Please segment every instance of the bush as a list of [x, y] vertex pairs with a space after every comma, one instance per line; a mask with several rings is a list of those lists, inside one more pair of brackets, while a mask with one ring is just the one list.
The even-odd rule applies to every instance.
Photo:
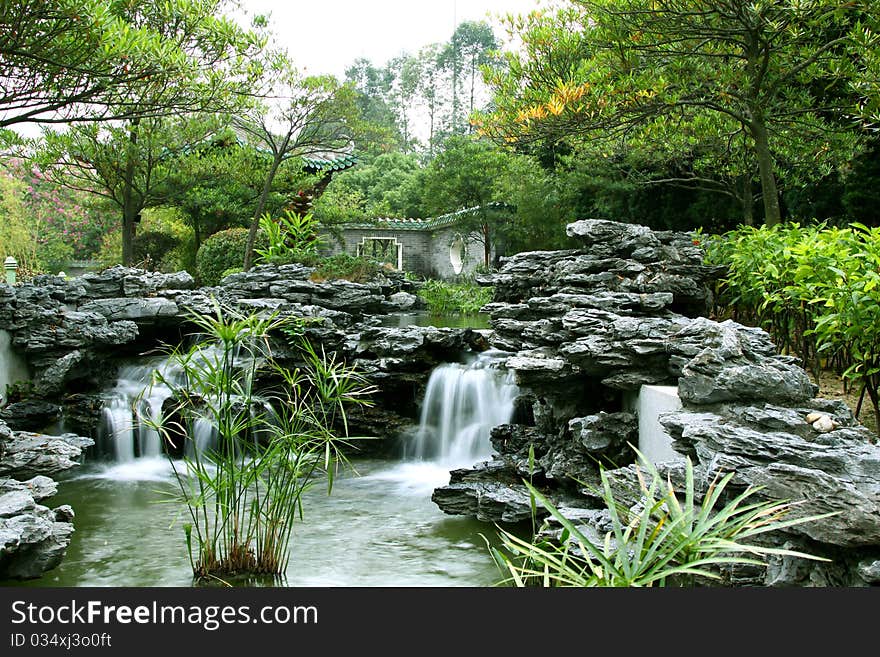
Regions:
[[727, 266], [728, 273], [721, 283], [719, 298], [730, 307], [737, 318], [753, 319], [769, 331], [779, 346], [796, 352], [815, 373], [823, 366], [835, 368], [844, 378], [861, 389], [857, 412], [866, 393], [874, 408], [875, 420], [880, 426], [880, 229], [854, 224], [849, 228], [805, 227], [793, 225], [754, 228], [743, 227], [710, 241], [707, 251], [707, 262]]
[[157, 231], [149, 231], [137, 234], [133, 242], [133, 257], [135, 265], [144, 269], [164, 271], [163, 263], [167, 265], [170, 264], [165, 259], [167, 255], [180, 247], [180, 240], [169, 234]]
[[759, 558], [773, 554], [828, 561], [808, 554], [770, 547], [762, 543], [761, 538], [771, 532], [783, 531], [790, 527], [827, 518], [835, 513], [803, 517], [784, 518], [795, 505], [784, 501], [759, 500], [760, 488], [749, 488], [738, 494], [726, 490], [736, 472], [716, 477], [701, 498], [690, 459], [686, 461], [684, 487], [678, 491], [640, 454], [638, 504], [630, 508], [616, 500], [611, 479], [605, 469], [600, 472], [601, 488], [594, 491], [603, 501], [609, 513], [611, 528], [602, 541], [596, 542], [568, 519], [527, 481], [523, 482], [530, 492], [533, 520], [539, 503], [563, 529], [558, 541], [545, 538], [549, 522], [529, 541], [505, 530], [499, 530], [504, 550], [491, 548], [492, 557], [506, 576], [505, 583], [521, 586], [570, 587], [627, 587], [693, 585], [697, 578], [720, 579], [720, 569], [738, 564], [760, 565]]
[[317, 282], [326, 280], [341, 279], [362, 283], [370, 281], [377, 276], [382, 269], [381, 265], [369, 259], [343, 253], [322, 259], [315, 263], [316, 269], [310, 279]]
[[[248, 229], [242, 228], [231, 228], [214, 234], [204, 241], [198, 251], [196, 258], [196, 264], [197, 278], [202, 285], [210, 286], [217, 285], [220, 281], [224, 272], [229, 269], [243, 266], [245, 250], [248, 236]], [[258, 232], [257, 239], [257, 245], [265, 244], [265, 235]]]
[[494, 290], [489, 287], [482, 287], [473, 282], [457, 283], [451, 283], [435, 280], [428, 280], [417, 294], [426, 301], [429, 312], [433, 314], [447, 314], [452, 313], [473, 314], [479, 312], [482, 307], [492, 301]]

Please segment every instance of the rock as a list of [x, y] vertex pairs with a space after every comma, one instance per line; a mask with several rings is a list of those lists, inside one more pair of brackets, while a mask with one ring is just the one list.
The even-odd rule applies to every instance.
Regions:
[[821, 433], [827, 433], [836, 429], [839, 425], [826, 415], [820, 415], [815, 421], [811, 423], [814, 430], [815, 430]]
[[410, 293], [401, 291], [390, 295], [388, 300], [393, 306], [401, 310], [405, 310], [412, 309], [418, 306], [420, 301], [418, 296]]
[[531, 518], [531, 499], [528, 491], [523, 484], [513, 479], [498, 482], [496, 472], [505, 470], [505, 466], [498, 464], [489, 464], [474, 470], [457, 470], [452, 472], [450, 484], [433, 490], [432, 499], [446, 514], [471, 516], [485, 522], [518, 522]]
[[622, 451], [628, 450], [627, 443], [638, 444], [638, 418], [634, 414], [626, 412], [608, 413], [603, 411], [595, 415], [573, 419], [569, 421], [568, 426], [572, 436], [588, 453], [594, 455], [617, 456]]
[[78, 466], [83, 449], [94, 444], [93, 439], [69, 434], [58, 436], [49, 436], [26, 432], [18, 432], [11, 441], [4, 440], [2, 457], [0, 457], [0, 476], [27, 479], [40, 475], [51, 475]]
[[60, 395], [65, 389], [69, 376], [83, 360], [85, 355], [82, 350], [77, 349], [62, 356], [49, 366], [39, 370], [34, 381], [34, 392], [41, 397]]
[[176, 319], [179, 313], [179, 309], [176, 303], [165, 298], [153, 297], [149, 298], [107, 298], [89, 302], [81, 306], [81, 312], [92, 312], [102, 315], [109, 321], [126, 320], [132, 320], [139, 323], [152, 323], [164, 319]]
[[26, 400], [9, 404], [0, 410], [0, 417], [14, 429], [22, 431], [38, 431], [53, 423], [59, 418], [61, 409], [59, 405], [37, 399], [26, 399]]
[[29, 482], [22, 483], [0, 478], [0, 578], [35, 578], [58, 565], [66, 552], [73, 529], [73, 511], [68, 505], [52, 510], [35, 502], [54, 489], [54, 482], [45, 477], [39, 477]]
[[601, 254], [630, 256], [635, 249], [657, 247], [660, 243], [651, 230], [645, 226], [601, 220], [581, 220], [568, 225], [565, 232], [569, 237], [576, 238], [594, 253], [598, 250]]
[[791, 511], [789, 517], [802, 517], [832, 512], [836, 516], [792, 527], [788, 531], [825, 544], [844, 547], [880, 545], [880, 526], [876, 522], [880, 509], [880, 446], [842, 438], [826, 443], [813, 442], [799, 435], [780, 431], [758, 431], [713, 413], [678, 412], [661, 415], [660, 421], [673, 437], [676, 451], [694, 455], [699, 463], [705, 465], [707, 478], [712, 478], [719, 472], [736, 471], [734, 481], [737, 486], [763, 486], [762, 495], [769, 498], [802, 502]]
[[866, 559], [858, 564], [858, 575], [867, 583], [873, 585], [880, 584], [880, 559]]

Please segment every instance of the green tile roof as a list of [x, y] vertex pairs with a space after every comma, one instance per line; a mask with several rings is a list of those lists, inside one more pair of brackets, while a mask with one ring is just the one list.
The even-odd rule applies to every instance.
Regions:
[[483, 206], [467, 208], [433, 218], [377, 218], [370, 221], [342, 224], [339, 228], [346, 229], [401, 230], [414, 231], [431, 231], [454, 225], [463, 219], [468, 218], [485, 209], [495, 211], [513, 211], [513, 206], [500, 202], [493, 202]]

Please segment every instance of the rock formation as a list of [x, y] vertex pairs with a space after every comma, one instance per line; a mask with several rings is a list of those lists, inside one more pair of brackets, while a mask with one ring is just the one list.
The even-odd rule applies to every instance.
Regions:
[[90, 439], [67, 434], [59, 437], [13, 432], [0, 420], [0, 578], [35, 578], [58, 565], [66, 552], [74, 529], [73, 521], [74, 513], [70, 506], [64, 505], [52, 509], [39, 503], [57, 493], [57, 484], [45, 473], [54, 474], [78, 465], [82, 450], [93, 443]]
[[[638, 442], [638, 423], [630, 404], [643, 384], [676, 385], [684, 409], [660, 416], [679, 454], [690, 457], [704, 487], [719, 473], [736, 472], [732, 487], [760, 486], [767, 498], [800, 501], [792, 517], [837, 512], [831, 519], [799, 525], [775, 539], [782, 544], [831, 559], [831, 564], [775, 557], [765, 569], [730, 577], [733, 584], [880, 584], [880, 448], [842, 402], [814, 398], [818, 390], [794, 358], [780, 356], [764, 330], [706, 319], [714, 270], [703, 265], [701, 249], [689, 236], [612, 222], [588, 220], [569, 225], [568, 235], [583, 242], [582, 250], [522, 253], [504, 260], [500, 272], [485, 276], [480, 282], [495, 286], [495, 301], [486, 308], [492, 318], [491, 346], [512, 352], [506, 361], [522, 390], [522, 424], [496, 426], [492, 435], [497, 454], [491, 462], [453, 472], [450, 485], [436, 489], [433, 499], [445, 511], [497, 522], [523, 520], [530, 516], [529, 498], [521, 482], [526, 477], [545, 488], [576, 522], [591, 524], [587, 531], [601, 537], [606, 530], [598, 498], [589, 490], [598, 481], [598, 463], [609, 469], [624, 495], [635, 488], [634, 454], [628, 445]], [[818, 416], [827, 420], [817, 429]], [[529, 468], [529, 450], [535, 458]]]

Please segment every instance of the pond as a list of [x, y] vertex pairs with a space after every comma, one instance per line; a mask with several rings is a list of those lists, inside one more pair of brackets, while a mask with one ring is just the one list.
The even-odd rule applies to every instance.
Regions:
[[[353, 461], [356, 474], [350, 472], [336, 481], [331, 496], [320, 485], [310, 490], [304, 503], [304, 521], [295, 528], [287, 577], [280, 585], [333, 587], [354, 586], [490, 586], [501, 578], [481, 534], [496, 542], [494, 525], [443, 514], [429, 498], [434, 487], [448, 482], [448, 471], [430, 462]], [[167, 458], [141, 458], [127, 463], [91, 463], [60, 478], [59, 494], [47, 502], [52, 506], [71, 504], [76, 512], [76, 530], [63, 563], [39, 579], [5, 584], [31, 586], [189, 586], [193, 583], [181, 524], [186, 521], [185, 507], [172, 496], [176, 489]]]
[[393, 313], [381, 316], [379, 326], [398, 328], [405, 328], [409, 326], [432, 326], [442, 328], [461, 328], [484, 329], [489, 328], [489, 315], [485, 313], [463, 314], [432, 314], [424, 311]]

